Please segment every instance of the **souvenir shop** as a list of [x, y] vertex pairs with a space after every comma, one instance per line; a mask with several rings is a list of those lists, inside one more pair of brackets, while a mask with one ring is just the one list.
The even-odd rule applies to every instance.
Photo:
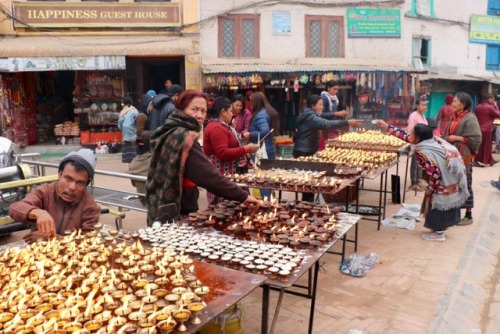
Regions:
[[395, 125], [404, 126], [413, 107], [415, 97], [423, 91], [417, 75], [409, 71], [390, 71], [378, 70], [373, 66], [373, 70], [333, 71], [306, 70], [302, 71], [291, 70], [287, 72], [283, 71], [247, 71], [239, 73], [229, 72], [209, 73], [213, 70], [221, 69], [202, 65], [203, 77], [203, 91], [212, 97], [223, 96], [231, 98], [237, 94], [245, 94], [249, 91], [262, 91], [281, 116], [281, 127], [280, 134], [287, 135], [292, 135], [296, 118], [304, 107], [308, 96], [312, 94], [320, 94], [325, 88], [325, 83], [330, 80], [337, 80], [341, 82], [338, 96], [341, 104], [349, 113], [350, 117], [368, 120], [382, 118]]
[[[23, 71], [2, 73], [0, 79], [0, 103], [2, 135], [6, 137], [22, 147], [39, 143], [55, 143], [79, 145], [83, 141], [89, 141], [90, 132], [95, 133], [95, 141], [112, 140], [111, 135], [117, 136], [120, 132], [116, 126], [118, 112], [125, 91], [123, 70], [83, 71], [53, 70], [55, 71]], [[122, 61], [125, 68], [124, 56]]]
[[166, 77], [183, 85], [192, 81], [192, 77], [186, 78], [184, 68], [189, 61], [183, 57], [155, 57], [95, 56], [83, 57], [57, 57], [5, 58], [11, 61], [0, 62], [0, 135], [8, 138], [21, 147], [39, 144], [72, 144], [76, 145], [95, 144], [100, 142], [113, 143], [121, 143], [121, 132], [117, 126], [119, 113], [122, 108], [121, 104], [124, 96], [129, 95], [137, 102], [144, 91], [153, 88], [158, 91], [162, 88]]

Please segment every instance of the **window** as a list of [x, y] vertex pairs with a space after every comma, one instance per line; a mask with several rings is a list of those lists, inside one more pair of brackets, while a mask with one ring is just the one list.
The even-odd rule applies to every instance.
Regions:
[[425, 16], [434, 17], [434, 0], [411, 0], [411, 9], [409, 14], [412, 15], [421, 15]]
[[494, 45], [487, 45], [486, 52], [486, 68], [487, 70], [498, 71], [500, 70], [500, 46]]
[[487, 15], [491, 15], [498, 16], [500, 15], [500, 0], [489, 0], [488, 2], [488, 6]]
[[260, 19], [259, 15], [227, 15], [229, 16], [220, 17], [218, 21], [219, 36], [218, 40], [219, 46], [219, 57], [224, 58], [259, 58], [259, 23]]
[[320, 16], [306, 15], [305, 21], [306, 27], [306, 57], [333, 58], [339, 58], [344, 57], [344, 18], [340, 16]]
[[421, 67], [418, 65], [430, 65], [430, 39], [420, 38], [413, 38], [412, 45], [412, 51], [414, 66]]

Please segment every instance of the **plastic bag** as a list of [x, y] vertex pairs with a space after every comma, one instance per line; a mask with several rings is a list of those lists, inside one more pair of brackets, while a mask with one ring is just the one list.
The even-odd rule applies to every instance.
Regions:
[[368, 270], [372, 268], [374, 264], [378, 261], [378, 256], [372, 252], [368, 257], [355, 253], [350, 256], [342, 261], [340, 265], [340, 269], [342, 273], [357, 277], [361, 277], [365, 275]]
[[259, 149], [256, 153], [256, 157], [257, 156], [259, 160], [262, 159], [268, 159], [268, 157], [266, 148], [266, 144], [263, 140], [263, 142]]

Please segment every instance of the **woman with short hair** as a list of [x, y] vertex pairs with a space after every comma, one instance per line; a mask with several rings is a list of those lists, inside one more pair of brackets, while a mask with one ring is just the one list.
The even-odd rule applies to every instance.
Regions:
[[155, 130], [151, 137], [152, 158], [146, 184], [146, 199], [149, 223], [159, 220], [163, 221], [166, 214], [170, 212], [169, 208], [174, 207], [176, 216], [180, 214], [184, 215], [198, 210], [199, 185], [215, 195], [258, 207], [259, 202], [239, 186], [220, 174], [210, 163], [203, 152], [198, 140], [202, 125], [206, 117], [208, 100], [206, 95], [195, 90], [185, 90], [176, 101], [176, 108], [161, 127]]

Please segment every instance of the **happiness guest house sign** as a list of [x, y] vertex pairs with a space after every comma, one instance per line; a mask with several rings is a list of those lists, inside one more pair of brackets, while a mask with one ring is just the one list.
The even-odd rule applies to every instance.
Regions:
[[81, 3], [54, 3], [14, 2], [14, 9], [15, 15], [18, 20], [14, 22], [16, 27], [65, 27], [69, 28], [82, 27], [92, 28], [99, 27], [171, 27], [180, 26], [180, 3], [153, 3], [149, 4], [143, 3], [137, 4]]

